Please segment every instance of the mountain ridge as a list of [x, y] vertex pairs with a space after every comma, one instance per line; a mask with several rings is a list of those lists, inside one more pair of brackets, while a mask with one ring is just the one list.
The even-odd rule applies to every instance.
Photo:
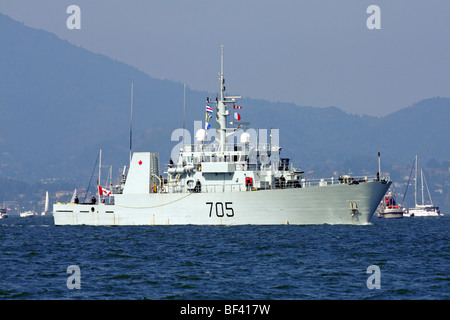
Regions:
[[[160, 151], [161, 163], [166, 163], [172, 149], [179, 141], [170, 141], [172, 130], [182, 127], [183, 84], [168, 80], [155, 79], [134, 67], [69, 43], [46, 31], [32, 29], [0, 13], [0, 40], [5, 49], [0, 51], [0, 105], [2, 112], [0, 123], [0, 175], [5, 177], [35, 180], [53, 177], [63, 179], [87, 179], [91, 172], [99, 149], [103, 149], [105, 159], [117, 169], [128, 162], [129, 146], [131, 83], [134, 83], [133, 122], [133, 151]], [[425, 162], [434, 159], [441, 161], [450, 159], [450, 151], [443, 147], [449, 139], [450, 98], [426, 98], [384, 117], [350, 114], [334, 106], [321, 108], [246, 98], [241, 100], [243, 121], [249, 120], [254, 128], [280, 128], [280, 143], [283, 147], [283, 156], [292, 157], [302, 169], [325, 165], [332, 169], [341, 168], [346, 161], [353, 159], [371, 159], [367, 166], [377, 171], [376, 154], [381, 149], [384, 161], [391, 163], [409, 163], [415, 153], [419, 153]], [[186, 88], [186, 128], [192, 133], [193, 120], [203, 120], [206, 97], [216, 97], [212, 94]], [[437, 124], [424, 132], [413, 129], [418, 121]]]

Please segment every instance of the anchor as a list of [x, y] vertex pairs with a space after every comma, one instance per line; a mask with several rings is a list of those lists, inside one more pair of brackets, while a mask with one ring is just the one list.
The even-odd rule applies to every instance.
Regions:
[[352, 219], [359, 214], [359, 211], [358, 206], [356, 201], [352, 200], [349, 201], [349, 206], [348, 208], [351, 212]]

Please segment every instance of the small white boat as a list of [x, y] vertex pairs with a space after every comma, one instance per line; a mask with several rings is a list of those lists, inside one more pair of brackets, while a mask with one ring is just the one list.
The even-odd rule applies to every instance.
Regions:
[[396, 201], [395, 198], [395, 194], [391, 191], [390, 189], [388, 193], [381, 202], [378, 210], [377, 215], [380, 218], [403, 218], [403, 206], [399, 205]]
[[35, 216], [39, 215], [35, 212], [30, 210], [31, 211], [27, 211], [19, 213], [19, 216], [22, 217], [28, 217]]

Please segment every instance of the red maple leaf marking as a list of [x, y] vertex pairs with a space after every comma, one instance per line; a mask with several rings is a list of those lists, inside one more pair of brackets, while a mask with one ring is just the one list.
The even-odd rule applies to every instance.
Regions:
[[143, 162], [141, 160], [138, 162], [140, 166], [141, 165], [142, 165]]

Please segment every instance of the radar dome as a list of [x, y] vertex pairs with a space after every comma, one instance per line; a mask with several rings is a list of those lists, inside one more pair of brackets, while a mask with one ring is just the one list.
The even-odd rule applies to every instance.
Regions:
[[195, 136], [197, 141], [204, 141], [206, 137], [206, 131], [203, 129], [199, 129], [196, 134]]
[[240, 142], [244, 144], [245, 143], [249, 143], [250, 141], [250, 134], [248, 132], [244, 132], [240, 137]]

